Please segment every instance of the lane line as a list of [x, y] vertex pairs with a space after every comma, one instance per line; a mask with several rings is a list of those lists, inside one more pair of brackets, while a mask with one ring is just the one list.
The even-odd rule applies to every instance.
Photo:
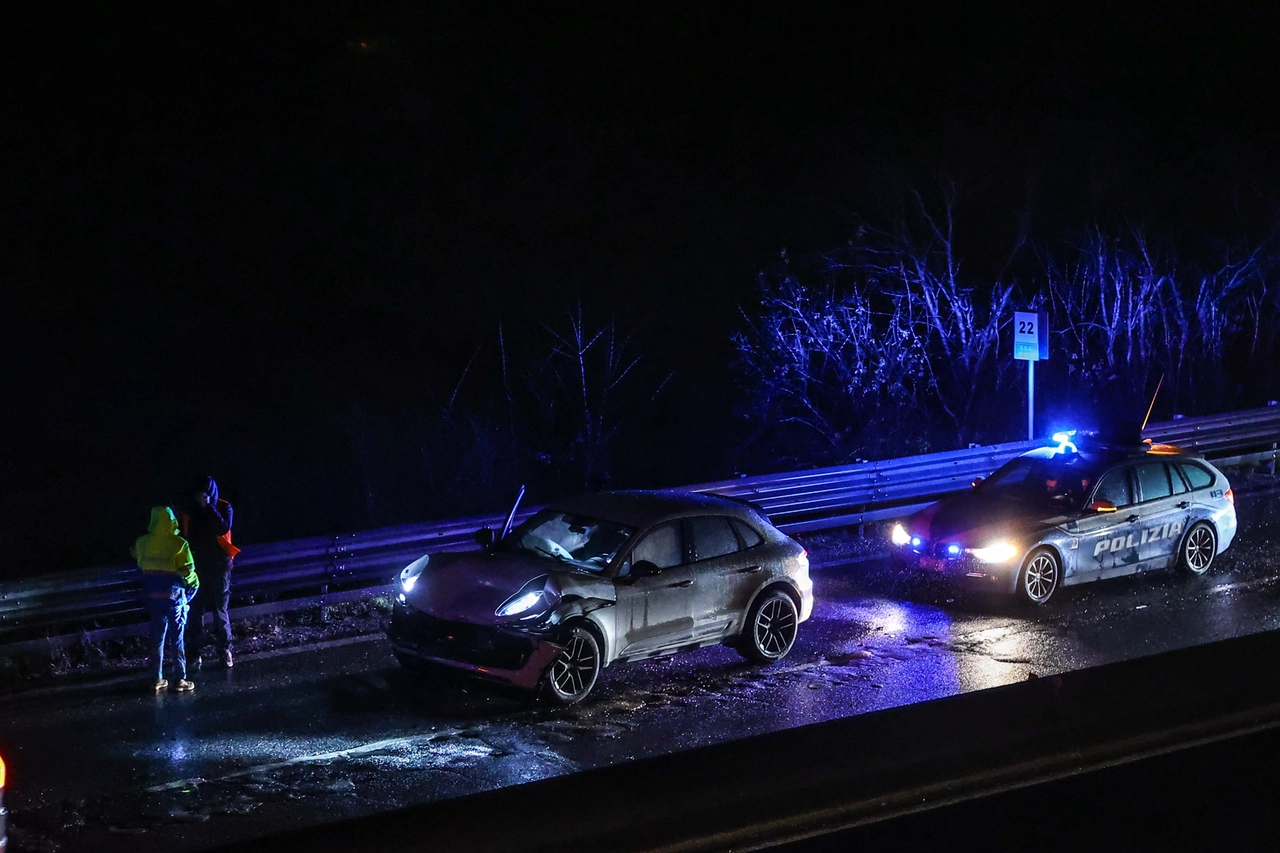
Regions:
[[415, 745], [462, 734], [462, 730], [454, 729], [413, 736], [386, 739], [350, 748], [323, 753], [313, 754], [251, 767], [214, 777], [195, 776], [145, 788], [144, 792], [155, 793], [212, 782], [219, 782], [298, 765], [354, 757], [385, 749]]

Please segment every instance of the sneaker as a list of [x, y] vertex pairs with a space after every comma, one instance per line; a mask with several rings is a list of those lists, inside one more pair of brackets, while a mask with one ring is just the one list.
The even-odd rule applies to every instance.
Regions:
[[195, 684], [187, 680], [183, 679], [178, 681], [175, 687], [175, 692], [189, 692], [195, 690]]
[[222, 651], [222, 661], [225, 667], [232, 668], [234, 664], [232, 652], [229, 648]]
[[156, 681], [154, 685], [154, 692], [159, 693], [167, 690], [169, 683], [167, 679], [161, 678]]

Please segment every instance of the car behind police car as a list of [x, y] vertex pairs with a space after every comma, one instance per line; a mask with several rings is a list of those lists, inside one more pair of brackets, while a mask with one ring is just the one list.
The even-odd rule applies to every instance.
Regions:
[[1112, 446], [1072, 442], [1073, 435], [1059, 435], [1060, 446], [1034, 449], [1012, 460], [967, 491], [939, 501], [892, 528], [893, 558], [896, 565], [926, 573], [963, 579], [997, 591], [1014, 594], [1035, 605], [1047, 604], [1059, 587], [1175, 566], [1195, 575], [1204, 574], [1235, 537], [1237, 525], [1233, 494], [1226, 477], [1208, 462], [1168, 445]]

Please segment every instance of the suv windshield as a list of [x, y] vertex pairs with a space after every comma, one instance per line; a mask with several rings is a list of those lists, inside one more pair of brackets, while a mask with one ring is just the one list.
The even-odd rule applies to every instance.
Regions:
[[603, 571], [635, 532], [633, 528], [602, 520], [545, 508], [514, 529], [502, 542], [503, 549], [527, 551], [558, 560], [573, 567], [595, 573]]
[[985, 497], [1027, 502], [1064, 509], [1078, 509], [1082, 507], [1087, 489], [1091, 485], [1090, 472], [1066, 461], [1019, 457], [996, 470], [990, 477], [979, 484], [978, 491]]

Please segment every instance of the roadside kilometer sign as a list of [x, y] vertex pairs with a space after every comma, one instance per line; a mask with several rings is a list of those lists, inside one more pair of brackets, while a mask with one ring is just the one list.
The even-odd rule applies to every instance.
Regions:
[[1048, 321], [1047, 312], [1015, 312], [1013, 353], [1016, 360], [1024, 360], [1028, 362], [1028, 440], [1035, 440], [1034, 419], [1035, 362], [1048, 359]]
[[1038, 361], [1048, 359], [1048, 323], [1047, 312], [1015, 312], [1013, 353], [1016, 360]]

